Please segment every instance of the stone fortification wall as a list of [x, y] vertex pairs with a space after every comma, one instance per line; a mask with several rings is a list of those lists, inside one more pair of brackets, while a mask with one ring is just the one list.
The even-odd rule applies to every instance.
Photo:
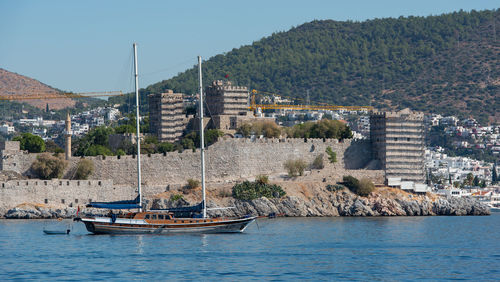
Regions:
[[32, 163], [36, 158], [37, 154], [30, 154], [26, 151], [16, 150], [0, 150], [0, 170], [8, 170], [17, 172], [21, 174], [26, 174], [30, 167]]
[[[324, 154], [326, 147], [330, 146], [337, 154], [337, 159], [343, 164], [344, 151], [350, 146], [350, 140], [340, 144], [336, 139], [308, 139], [306, 143], [303, 139], [262, 139], [252, 140], [243, 138], [221, 140], [206, 149], [206, 175], [207, 181], [229, 181], [251, 177], [260, 174], [272, 174], [286, 172], [282, 164], [289, 159], [302, 159], [308, 163], [312, 162], [317, 155]], [[187, 150], [181, 153], [173, 152], [165, 154], [141, 155], [141, 161], [143, 181], [146, 185], [155, 185], [173, 183], [185, 183], [188, 178], [200, 178], [200, 152]], [[136, 183], [136, 159], [131, 156], [109, 157], [104, 158], [100, 157], [94, 158], [95, 171], [91, 179], [112, 179], [117, 184], [125, 184]]]
[[[229, 138], [220, 140], [206, 149], [206, 181], [231, 181], [253, 177], [259, 174], [274, 174], [287, 172], [283, 166], [284, 162], [290, 159], [302, 159], [310, 164], [319, 154], [325, 154], [324, 159], [328, 160], [324, 150], [329, 146], [337, 153], [338, 167], [353, 169], [360, 168], [370, 160], [369, 143], [347, 140], [341, 143], [334, 139], [263, 139]], [[183, 153], [171, 152], [164, 154], [141, 155], [141, 163], [143, 175], [143, 184], [148, 185], [184, 184], [188, 178], [200, 178], [200, 151], [185, 150]], [[95, 180], [110, 179], [116, 184], [136, 186], [136, 158], [132, 156], [106, 156], [87, 157], [94, 161], [95, 171], [90, 178]], [[22, 151], [18, 151], [9, 154], [2, 162], [5, 169], [12, 170], [25, 175], [29, 175], [32, 162], [36, 159], [37, 154], [28, 154]], [[71, 179], [80, 158], [72, 157], [63, 178]]]
[[121, 186], [113, 185], [113, 180], [65, 180], [61, 179], [53, 180], [47, 180], [34, 179], [30, 180], [12, 180], [4, 182], [0, 182], [0, 214], [3, 214], [7, 210], [20, 204], [27, 203], [45, 204], [55, 206], [60, 205], [72, 207], [73, 206], [84, 205], [92, 200], [97, 201], [110, 201], [128, 199], [132, 199], [136, 197], [135, 190], [125, 186]]

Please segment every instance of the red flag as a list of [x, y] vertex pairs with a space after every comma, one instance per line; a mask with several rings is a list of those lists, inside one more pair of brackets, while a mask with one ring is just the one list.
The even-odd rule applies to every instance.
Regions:
[[80, 207], [78, 206], [76, 214], [77, 217], [80, 210]]
[[226, 79], [230, 77], [229, 76], [227, 73], [225, 76]]

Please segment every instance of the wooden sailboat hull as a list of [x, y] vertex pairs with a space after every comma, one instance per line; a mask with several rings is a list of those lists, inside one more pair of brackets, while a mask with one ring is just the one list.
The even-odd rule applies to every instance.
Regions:
[[250, 217], [246, 218], [236, 219], [219, 220], [212, 222], [180, 223], [152, 224], [135, 220], [123, 220], [117, 219], [114, 223], [104, 218], [95, 219], [89, 218], [84, 218], [82, 219], [88, 231], [95, 234], [161, 234], [184, 233], [239, 233], [244, 231], [248, 225], [254, 221], [256, 217]]

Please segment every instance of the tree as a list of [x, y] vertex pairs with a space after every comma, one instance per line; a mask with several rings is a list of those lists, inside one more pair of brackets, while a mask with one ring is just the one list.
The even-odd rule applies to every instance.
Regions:
[[311, 122], [311, 121], [300, 124], [295, 125], [291, 128], [287, 128], [286, 130], [288, 137], [297, 138], [333, 138], [337, 139], [348, 138], [352, 138], [352, 134], [350, 130], [347, 125], [337, 120], [332, 120], [324, 119], [317, 122]]
[[91, 145], [87, 150], [85, 154], [85, 156], [96, 156], [100, 155], [105, 156], [109, 156], [113, 155], [113, 152], [108, 148], [104, 146], [100, 145]]
[[278, 138], [281, 134], [281, 130], [279, 126], [275, 122], [271, 121], [256, 121], [252, 122], [248, 122], [243, 124], [238, 128], [237, 132], [241, 134], [245, 137], [248, 137], [253, 134], [260, 136], [261, 135], [267, 138]]
[[63, 149], [59, 146], [52, 140], [47, 140], [46, 145], [46, 150], [47, 152], [58, 153], [64, 153], [64, 149]]
[[168, 142], [162, 142], [164, 143], [160, 143], [157, 147], [158, 152], [161, 153], [171, 152], [175, 150], [175, 148], [173, 144]]
[[480, 181], [478, 176], [475, 176], [473, 180], [473, 186], [478, 187], [480, 185]]
[[67, 165], [67, 163], [63, 158], [61, 154], [54, 156], [45, 152], [44, 154], [39, 155], [32, 165], [31, 168], [36, 174], [39, 178], [44, 179], [61, 178], [63, 174], [64, 170]]
[[26, 150], [31, 153], [39, 153], [44, 152], [46, 148], [45, 143], [42, 138], [36, 135], [34, 135], [30, 133], [24, 133], [20, 136], [13, 137], [13, 141], [20, 141], [20, 149], [22, 150]]
[[157, 137], [152, 135], [149, 135], [145, 137], [144, 142], [146, 144], [159, 144], [159, 142]]
[[109, 147], [109, 135], [115, 131], [113, 129], [105, 126], [100, 126], [90, 130], [86, 135], [77, 141], [77, 149], [75, 153], [76, 156], [85, 156], [108, 155], [114, 155]]
[[492, 184], [496, 184], [499, 181], [497, 171], [496, 162], [493, 166], [492, 171]]
[[468, 173], [466, 177], [466, 178], [463, 183], [464, 185], [468, 185], [471, 186], [473, 184], [474, 176], [472, 173]]

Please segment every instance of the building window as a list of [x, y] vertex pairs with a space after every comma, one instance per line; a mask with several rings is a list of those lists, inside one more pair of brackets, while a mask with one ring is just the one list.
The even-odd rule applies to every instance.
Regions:
[[394, 141], [398, 141], [398, 139], [396, 138], [394, 138]]
[[78, 203], [78, 199], [75, 199], [74, 202], [77, 203]]
[[61, 199], [61, 203], [64, 204], [65, 204], [65, 199]]
[[44, 203], [47, 204], [48, 204], [48, 199], [44, 199]]

